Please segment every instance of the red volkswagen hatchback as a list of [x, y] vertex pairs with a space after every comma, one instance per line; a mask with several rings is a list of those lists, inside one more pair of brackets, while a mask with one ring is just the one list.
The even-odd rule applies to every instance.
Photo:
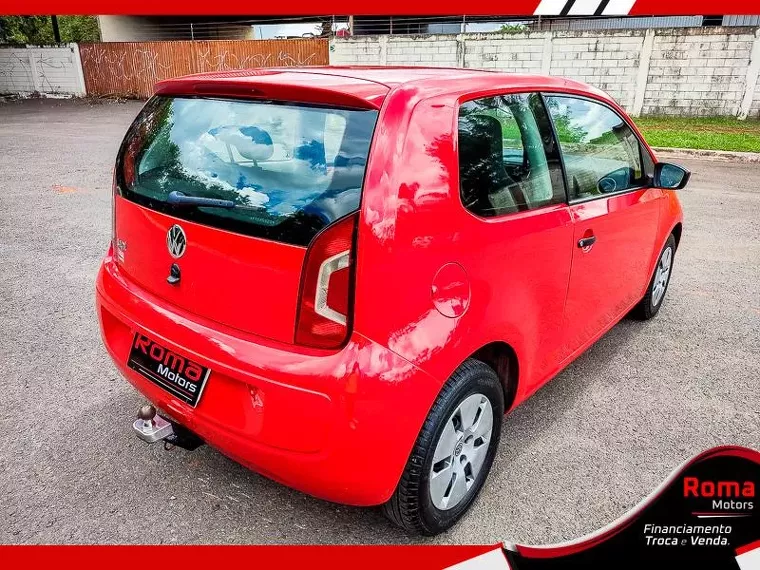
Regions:
[[134, 428], [145, 441], [166, 440], [188, 446], [199, 438], [251, 469], [314, 496], [351, 505], [383, 505], [389, 519], [409, 530], [432, 535], [452, 526], [470, 506], [484, 483], [498, 446], [502, 416], [533, 393], [629, 312], [649, 319], [661, 309], [681, 231], [682, 211], [674, 191], [685, 186], [690, 173], [677, 166], [658, 162], [624, 112], [603, 91], [561, 78], [509, 75], [462, 69], [311, 68], [239, 71], [191, 76], [162, 82], [128, 131], [118, 155], [114, 183], [114, 235], [97, 280], [97, 307], [105, 345], [124, 376], [162, 412], [144, 408]]

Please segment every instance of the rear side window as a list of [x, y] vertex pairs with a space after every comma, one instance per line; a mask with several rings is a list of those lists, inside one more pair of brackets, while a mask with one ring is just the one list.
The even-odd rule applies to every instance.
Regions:
[[638, 139], [626, 122], [613, 110], [601, 104], [585, 99], [571, 97], [549, 96], [545, 99], [554, 124], [564, 160], [570, 200], [582, 200], [648, 185], [648, 165], [642, 158], [644, 154]]
[[467, 102], [460, 107], [458, 125], [458, 144], [461, 199], [465, 207], [477, 215], [489, 217], [534, 209], [551, 204], [563, 202], [565, 198], [559, 156], [551, 132], [549, 120], [540, 98], [537, 94], [518, 94], [485, 98]]
[[[351, 110], [272, 102], [173, 97], [155, 97], [145, 106], [128, 133], [118, 159], [117, 182], [124, 197], [148, 207], [182, 218], [223, 229], [297, 245], [307, 245], [318, 231], [335, 220], [358, 209], [366, 164], [377, 112], [372, 110]], [[185, 197], [209, 198], [224, 201], [224, 207], [177, 202], [178, 193]]]

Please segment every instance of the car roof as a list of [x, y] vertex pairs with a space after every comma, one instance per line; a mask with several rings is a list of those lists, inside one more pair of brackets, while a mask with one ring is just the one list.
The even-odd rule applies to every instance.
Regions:
[[315, 102], [356, 105], [379, 109], [387, 94], [396, 87], [412, 84], [420, 92], [433, 94], [450, 93], [457, 96], [490, 89], [526, 89], [548, 91], [568, 91], [593, 94], [609, 100], [605, 93], [585, 83], [560, 77], [503, 73], [476, 69], [435, 67], [368, 66], [316, 66], [249, 69], [195, 74], [161, 81], [156, 87], [156, 94], [172, 94], [187, 93], [240, 96], [260, 90], [274, 97], [284, 92], [299, 93]]

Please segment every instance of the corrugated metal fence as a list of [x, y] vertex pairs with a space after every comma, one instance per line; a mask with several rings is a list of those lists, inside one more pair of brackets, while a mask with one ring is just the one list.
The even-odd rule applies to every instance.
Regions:
[[164, 79], [194, 73], [259, 67], [329, 65], [329, 41], [325, 39], [295, 39], [291, 40], [190, 41], [81, 43], [79, 47], [85, 83], [88, 95], [103, 96], [113, 95], [144, 98], [152, 95], [154, 83]]

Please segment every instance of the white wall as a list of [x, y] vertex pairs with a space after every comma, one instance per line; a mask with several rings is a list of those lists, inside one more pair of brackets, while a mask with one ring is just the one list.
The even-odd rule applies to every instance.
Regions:
[[401, 36], [398, 41], [389, 41], [387, 45], [387, 65], [408, 65], [407, 60], [410, 56], [420, 65], [438, 67], [457, 66], [457, 41], [455, 36], [447, 35], [428, 36], [429, 39], [416, 38], [412, 36]]
[[[349, 64], [452, 66], [480, 68], [519, 73], [541, 73], [568, 77], [584, 81], [605, 90], [633, 115], [727, 115], [760, 117], [760, 27], [617, 30], [535, 32], [515, 34], [477, 34], [398, 36], [362, 36], [333, 39], [330, 51], [330, 64]], [[57, 47], [0, 48], [0, 93], [53, 93], [85, 95], [85, 88], [77, 44]]]
[[755, 117], [760, 117], [760, 81], [758, 81], [754, 92], [754, 96], [751, 105], [750, 116]]
[[404, 36], [362, 36], [333, 39], [330, 52], [331, 64], [419, 65], [471, 67], [517, 73], [538, 73], [562, 76], [584, 81], [605, 90], [633, 115], [727, 115], [760, 117], [760, 83], [757, 71], [760, 61], [760, 29], [747, 27], [717, 28], [691, 28], [534, 32], [514, 34], [472, 34]]
[[[700, 33], [698, 29], [683, 30], [676, 34], [674, 30], [660, 30], [655, 35], [642, 114], [667, 115], [687, 114], [692, 115], [736, 115], [745, 94], [747, 74], [750, 63], [750, 55], [755, 39], [755, 30], [750, 28], [713, 28], [713, 33]], [[755, 91], [753, 84], [751, 91]]]
[[0, 48], [0, 93], [29, 94], [37, 92], [54, 94], [85, 95], [85, 89], [77, 43], [61, 47]]
[[634, 107], [635, 86], [639, 68], [641, 54], [645, 33], [637, 30], [599, 35], [593, 33], [583, 33], [555, 32], [551, 42], [551, 54], [550, 75], [564, 76], [591, 84], [607, 92], [626, 110], [633, 111]]

